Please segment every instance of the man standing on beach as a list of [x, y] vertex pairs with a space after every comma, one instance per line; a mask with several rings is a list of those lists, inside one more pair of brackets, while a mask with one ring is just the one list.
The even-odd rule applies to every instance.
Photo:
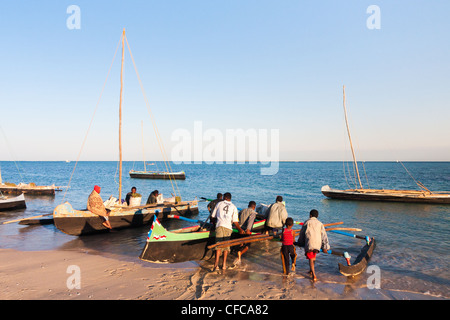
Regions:
[[[248, 208], [242, 210], [239, 214], [239, 224], [244, 231], [246, 236], [247, 235], [251, 235], [253, 227], [254, 222], [257, 214], [255, 210], [256, 206], [256, 202], [254, 201], [250, 201], [248, 207]], [[237, 252], [238, 256], [234, 262], [234, 265], [239, 265], [241, 262], [241, 255], [248, 251], [250, 244], [248, 243], [246, 244], [241, 245]]]
[[97, 184], [89, 196], [87, 204], [87, 209], [91, 212], [98, 215], [104, 219], [105, 220], [102, 224], [107, 228], [112, 229], [111, 225], [109, 221], [109, 217], [110, 211], [106, 209], [104, 205], [101, 197], [99, 194], [101, 190], [101, 189]]
[[[239, 222], [238, 211], [235, 205], [231, 203], [231, 194], [227, 192], [224, 195], [224, 200], [218, 203], [215, 207], [211, 215], [211, 219], [214, 224], [215, 222], [216, 230], [216, 242], [226, 241], [230, 239], [233, 230], [233, 224], [238, 229], [240, 234], [244, 234], [246, 232], [240, 227]], [[230, 246], [225, 248], [215, 248], [215, 263], [212, 271], [215, 271], [218, 267], [220, 256], [223, 249], [223, 265], [222, 269], [225, 270], [226, 268], [226, 264], [227, 256], [230, 251]]]
[[266, 224], [266, 228], [269, 233], [274, 234], [278, 232], [278, 231], [282, 229], [288, 216], [288, 214], [284, 204], [282, 196], [276, 196], [276, 202], [272, 204], [269, 208], [269, 212], [267, 218]]
[[315, 265], [316, 255], [321, 249], [326, 253], [330, 248], [328, 238], [323, 224], [317, 219], [319, 214], [317, 210], [313, 209], [310, 213], [310, 218], [304, 222], [298, 240], [298, 244], [300, 247], [304, 247], [306, 257], [309, 260], [310, 270], [313, 282], [317, 280], [314, 267]]

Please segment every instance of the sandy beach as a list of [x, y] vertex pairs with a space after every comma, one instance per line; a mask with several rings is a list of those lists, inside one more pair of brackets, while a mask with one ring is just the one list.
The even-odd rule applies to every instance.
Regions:
[[[292, 276], [284, 277], [276, 272], [272, 273], [248, 271], [244, 268], [211, 273], [209, 264], [201, 265], [193, 264], [177, 265], [153, 264], [137, 261], [125, 261], [118, 259], [104, 257], [91, 252], [75, 250], [35, 251], [20, 251], [3, 248], [0, 252], [0, 299], [5, 300], [262, 300], [297, 300], [312, 299], [316, 300], [335, 299], [368, 299], [385, 300], [408, 299], [434, 299], [419, 294], [389, 290], [370, 290], [360, 283], [352, 284], [324, 282], [313, 283], [299, 272]], [[78, 272], [78, 288], [73, 277]]]

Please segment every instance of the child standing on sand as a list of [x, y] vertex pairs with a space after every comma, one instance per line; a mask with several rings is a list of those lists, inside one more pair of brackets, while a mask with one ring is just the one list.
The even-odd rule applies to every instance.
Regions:
[[282, 238], [281, 237], [282, 242], [281, 251], [280, 250], [283, 268], [283, 274], [288, 276], [289, 272], [289, 263], [291, 258], [292, 264], [291, 271], [295, 271], [295, 267], [297, 254], [294, 246], [295, 234], [292, 228], [294, 223], [292, 218], [288, 217], [285, 222], [286, 228], [283, 229]]
[[325, 229], [323, 224], [317, 219], [319, 214], [317, 210], [313, 209], [310, 213], [310, 218], [305, 221], [299, 235], [298, 244], [300, 247], [304, 247], [306, 256], [309, 261], [310, 269], [311, 276], [313, 281], [317, 280], [314, 267], [316, 258], [316, 255], [321, 249], [326, 252], [330, 249], [330, 247]]

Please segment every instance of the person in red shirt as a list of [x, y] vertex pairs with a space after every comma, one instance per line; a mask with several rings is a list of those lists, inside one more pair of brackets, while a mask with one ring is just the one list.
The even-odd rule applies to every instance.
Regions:
[[[285, 222], [286, 228], [283, 229], [282, 238], [281, 236], [282, 243], [281, 250], [280, 250], [283, 268], [283, 274], [288, 276], [290, 269], [293, 273], [295, 270], [296, 259], [297, 255], [294, 245], [295, 234], [292, 228], [294, 223], [292, 218], [288, 217]], [[289, 270], [290, 259], [292, 261], [292, 265]]]

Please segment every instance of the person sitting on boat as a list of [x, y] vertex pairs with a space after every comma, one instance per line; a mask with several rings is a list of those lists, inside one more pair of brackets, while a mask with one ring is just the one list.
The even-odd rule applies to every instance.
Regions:
[[223, 196], [222, 193], [218, 193], [216, 199], [211, 201], [208, 205], [207, 207], [210, 213], [213, 212], [214, 209], [217, 204], [218, 203], [223, 200]]
[[157, 200], [159, 193], [159, 191], [158, 190], [154, 190], [149, 196], [146, 204], [148, 205], [149, 204], [157, 204], [158, 201]]
[[[231, 194], [228, 192], [224, 194], [224, 200], [220, 202], [215, 206], [214, 210], [211, 215], [211, 219], [216, 227], [215, 231], [216, 237], [216, 242], [226, 241], [230, 239], [233, 229], [233, 225], [238, 229], [240, 234], [244, 234], [246, 232], [240, 227], [239, 222], [238, 211], [235, 205], [231, 203]], [[223, 249], [223, 270], [227, 269], [226, 268], [226, 263], [228, 252], [230, 251], [230, 247], [223, 248], [215, 248], [215, 263], [213, 269], [213, 271], [217, 269], [219, 262], [220, 256]]]
[[314, 209], [310, 211], [310, 218], [305, 221], [301, 229], [297, 244], [301, 247], [304, 247], [306, 257], [309, 261], [310, 268], [310, 272], [313, 282], [317, 280], [314, 267], [316, 258], [316, 254], [322, 249], [326, 253], [329, 249], [330, 251], [330, 247], [326, 231], [324, 225], [318, 219], [319, 212]]
[[93, 190], [89, 196], [87, 204], [87, 209], [91, 212], [98, 215], [99, 216], [105, 220], [102, 224], [107, 228], [112, 229], [109, 219], [110, 212], [109, 210], [105, 208], [103, 201], [100, 195], [101, 188], [97, 185], [96, 185]]
[[284, 204], [282, 196], [276, 196], [276, 202], [271, 205], [268, 210], [269, 211], [266, 222], [266, 231], [270, 234], [275, 234], [282, 229], [288, 216], [288, 214]]
[[130, 205], [130, 200], [132, 196], [132, 195], [136, 194], [137, 190], [136, 187], [132, 187], [131, 190], [131, 192], [127, 193], [125, 200], [128, 206]]
[[[242, 210], [239, 214], [239, 224], [244, 231], [246, 235], [251, 235], [254, 222], [257, 214], [255, 210], [256, 206], [256, 201], [250, 201], [247, 208]], [[249, 250], [250, 244], [248, 243], [240, 246], [239, 247], [237, 252], [238, 258], [234, 261], [234, 265], [239, 265], [241, 262], [241, 256]]]

